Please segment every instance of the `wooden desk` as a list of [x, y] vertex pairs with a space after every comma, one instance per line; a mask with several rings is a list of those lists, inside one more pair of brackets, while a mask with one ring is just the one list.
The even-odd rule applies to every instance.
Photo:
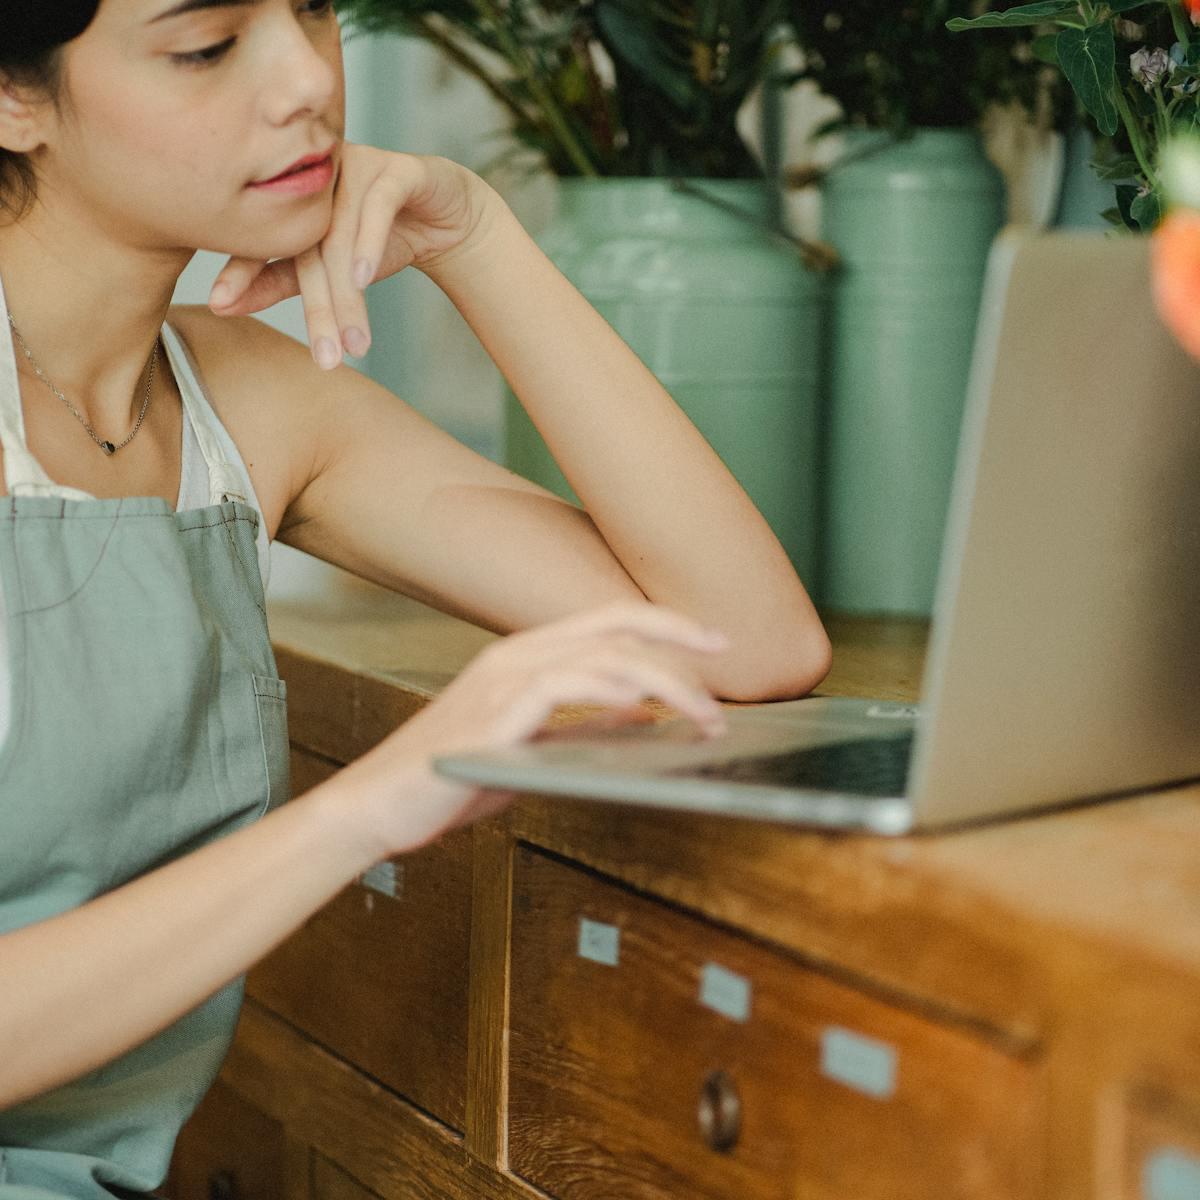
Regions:
[[[347, 889], [251, 973], [242, 1023], [221, 1079], [181, 1138], [169, 1191], [174, 1200], [345, 1200], [482, 1197], [906, 1200], [913, 1198], [1192, 1200], [1200, 1196], [1200, 790], [1192, 786], [942, 834], [879, 839], [572, 801], [527, 799], [499, 818], [378, 868]], [[282, 674], [288, 681], [297, 793], [359, 755], [434, 695], [493, 635], [371, 586], [352, 584], [332, 603], [275, 605], [270, 616]], [[918, 623], [832, 621], [836, 664], [823, 692], [911, 699], [918, 691], [926, 630]]]

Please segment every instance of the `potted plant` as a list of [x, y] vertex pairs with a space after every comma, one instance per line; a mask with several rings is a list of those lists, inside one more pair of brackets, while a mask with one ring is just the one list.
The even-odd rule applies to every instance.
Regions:
[[842, 136], [842, 152], [820, 177], [822, 234], [843, 262], [832, 284], [828, 360], [821, 598], [826, 607], [843, 611], [927, 616], [932, 604], [987, 253], [1007, 211], [1002, 176], [985, 154], [979, 124], [989, 105], [1018, 103], [1033, 112], [1049, 103], [1028, 30], [1007, 31], [999, 41], [966, 41], [947, 31], [947, 19], [979, 10], [974, 0], [910, 0], [886, 9], [856, 0], [791, 0], [791, 17], [805, 61], [793, 80], [810, 80], [840, 105], [841, 114], [816, 132]]
[[[821, 306], [820, 251], [778, 227], [773, 187], [737, 129], [737, 112], [769, 68], [786, 0], [531, 0], [339, 0], [339, 11], [356, 29], [402, 33], [427, 39], [487, 88], [509, 114], [513, 146], [505, 153], [529, 152], [558, 178], [558, 212], [539, 244], [664, 384], [742, 483], [806, 579], [812, 573], [816, 527], [817, 375]], [[508, 394], [505, 459], [510, 467], [572, 500], [576, 499], [517, 400]]]
[[1116, 181], [1113, 206], [1107, 215], [1115, 223], [1136, 231], [1152, 231], [1164, 213], [1164, 193], [1159, 161], [1161, 148], [1172, 135], [1200, 127], [1200, 39], [1194, 26], [1200, 6], [1195, 0], [1041, 0], [966, 19], [954, 18], [947, 25], [952, 31], [990, 29], [1009, 36], [1020, 28], [1044, 29], [1032, 44], [1037, 57], [1060, 68], [1100, 137], [1095, 167], [1105, 178]]

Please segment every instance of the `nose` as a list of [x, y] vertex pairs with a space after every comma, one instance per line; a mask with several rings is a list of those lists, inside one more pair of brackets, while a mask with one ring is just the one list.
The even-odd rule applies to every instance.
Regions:
[[268, 70], [263, 76], [266, 115], [273, 124], [284, 125], [299, 115], [327, 115], [342, 85], [340, 41], [335, 23], [325, 26], [313, 34], [289, 14], [271, 34], [272, 57]]

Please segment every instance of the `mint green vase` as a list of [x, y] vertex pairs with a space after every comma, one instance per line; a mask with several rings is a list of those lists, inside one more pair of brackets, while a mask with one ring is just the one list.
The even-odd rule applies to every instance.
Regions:
[[[538, 244], [655, 375], [730, 469], [772, 528], [801, 577], [810, 583], [815, 564], [822, 282], [804, 267], [796, 250], [764, 231], [773, 206], [769, 185], [758, 181], [696, 179], [686, 184], [752, 217], [748, 220], [659, 178], [560, 179], [558, 212]], [[579, 503], [520, 403], [509, 391], [506, 400], [505, 462], [513, 471]], [[658, 479], [646, 479], [645, 502], [652, 505]]]
[[843, 612], [928, 616], [932, 605], [987, 255], [1005, 213], [1004, 183], [974, 131], [925, 128], [903, 143], [871, 130], [846, 134], [845, 160], [833, 168], [822, 185], [822, 232], [843, 259], [832, 285], [828, 360], [821, 601], [824, 608]]

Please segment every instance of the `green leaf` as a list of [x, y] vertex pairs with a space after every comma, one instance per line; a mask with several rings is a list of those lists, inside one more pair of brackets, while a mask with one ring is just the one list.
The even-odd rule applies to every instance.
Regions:
[[1094, 117], [1101, 132], [1109, 137], [1116, 133], [1118, 125], [1118, 114], [1114, 98], [1117, 84], [1115, 66], [1115, 43], [1111, 24], [1103, 23], [1083, 29], [1067, 28], [1059, 32], [1055, 41], [1060, 66], [1083, 105]]
[[1171, 122], [1171, 134], [1190, 135], [1200, 132], [1200, 110], [1194, 105], [1175, 114]]
[[671, 48], [655, 28], [648, 13], [634, 9], [618, 0], [596, 6], [595, 14], [597, 25], [607, 45], [614, 50], [616, 57], [664, 96], [680, 111], [691, 111], [695, 108], [696, 94], [687, 61], [672, 57]]
[[990, 12], [974, 18], [954, 18], [946, 23], [946, 27], [953, 32], [984, 28], [1006, 28], [1039, 24], [1070, 12], [1078, 13], [1078, 0], [1039, 0], [1039, 2], [1022, 5], [999, 12]]
[[1137, 197], [1138, 189], [1136, 185], [1128, 184], [1118, 184], [1115, 189], [1118, 210], [1121, 219], [1126, 228], [1136, 231], [1140, 231], [1140, 227], [1133, 216], [1131, 211], [1133, 202]]
[[1157, 192], [1152, 190], [1133, 199], [1130, 206], [1130, 215], [1143, 232], [1152, 232], [1159, 222], [1162, 214], [1162, 207], [1161, 200]]
[[1162, 4], [1162, 0], [1107, 0], [1107, 6], [1112, 14], [1122, 13], [1152, 3], [1158, 6]]
[[1139, 173], [1140, 167], [1135, 157], [1131, 155], [1124, 155], [1101, 162], [1094, 160], [1089, 164], [1098, 178], [1105, 181], [1122, 181], [1131, 179]]
[[1034, 38], [1030, 45], [1033, 56], [1037, 59], [1055, 66], [1059, 65], [1056, 47], [1057, 34], [1046, 34]]

